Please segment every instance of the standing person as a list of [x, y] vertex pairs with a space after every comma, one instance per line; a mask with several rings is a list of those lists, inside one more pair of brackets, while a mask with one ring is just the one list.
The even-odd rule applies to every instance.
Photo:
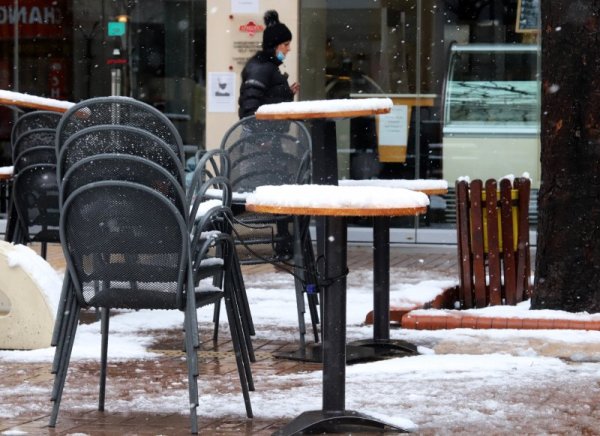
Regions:
[[279, 21], [278, 13], [274, 10], [269, 10], [264, 15], [265, 29], [263, 33], [262, 50], [257, 52], [253, 57], [248, 60], [241, 74], [241, 82], [238, 114], [240, 119], [254, 114], [260, 105], [292, 101], [299, 90], [299, 83], [288, 84], [288, 75], [280, 72], [279, 67], [289, 52], [292, 35], [288, 27]]

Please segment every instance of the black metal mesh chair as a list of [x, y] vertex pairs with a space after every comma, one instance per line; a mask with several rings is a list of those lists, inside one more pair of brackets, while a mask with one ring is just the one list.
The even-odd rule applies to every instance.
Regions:
[[15, 176], [24, 168], [32, 165], [45, 163], [56, 164], [56, 157], [54, 148], [50, 146], [39, 146], [27, 149], [20, 153], [15, 159], [13, 167], [13, 173]]
[[[188, 195], [188, 202], [190, 199], [190, 195], [204, 183], [211, 178], [221, 176], [228, 177], [229, 173], [229, 161], [227, 152], [220, 149], [214, 149], [210, 150], [199, 150], [195, 153], [194, 160], [194, 170], [190, 179], [189, 177], [189, 182], [186, 181], [189, 194]], [[231, 188], [230, 184], [227, 185]]]
[[45, 146], [54, 147], [55, 143], [56, 130], [49, 128], [44, 128], [40, 129], [34, 129], [26, 131], [17, 138], [12, 145], [12, 157], [14, 163], [17, 157], [21, 152], [34, 147]]
[[[30, 139], [37, 139], [30, 142], [29, 139], [21, 139], [22, 144], [16, 146], [19, 150], [15, 152], [15, 147], [17, 140], [23, 136], [26, 132], [34, 130], [39, 131], [49, 129], [54, 130], [62, 117], [61, 113], [49, 111], [34, 111], [23, 114], [19, 117], [12, 128], [11, 135], [11, 153], [14, 164], [18, 155], [26, 149], [36, 146], [50, 146], [54, 145], [54, 141], [48, 144], [45, 140], [50, 138], [45, 134], [32, 136]], [[17, 230], [17, 224], [18, 218], [13, 203], [12, 198], [9, 194], [9, 203], [7, 213], [7, 222], [4, 236], [4, 240], [10, 242], [15, 242], [15, 233]], [[12, 174], [17, 174], [14, 170]]]
[[58, 188], [56, 176], [56, 159], [53, 147], [43, 146], [29, 148], [21, 152], [16, 158], [14, 164], [14, 175], [12, 189], [11, 202], [9, 206], [9, 218], [5, 240], [19, 244], [28, 244], [32, 242], [41, 242], [41, 256], [46, 258], [47, 252], [47, 243], [59, 243], [58, 226]]
[[[212, 232], [218, 232], [231, 236], [234, 221], [231, 209], [231, 189], [228, 179], [222, 176], [210, 177], [199, 176], [197, 170], [192, 183], [188, 190], [188, 196], [190, 207], [190, 216], [192, 248], [201, 246], [203, 240], [210, 236]], [[256, 361], [250, 336], [255, 334], [253, 323], [237, 252], [234, 250], [232, 254], [233, 258], [232, 267], [232, 278], [242, 320], [246, 334], [244, 337], [249, 351], [250, 361]], [[222, 287], [223, 276], [219, 270], [211, 271], [211, 261], [207, 260], [207, 269], [195, 271], [195, 282], [206, 277], [213, 277], [213, 285]], [[218, 330], [220, 305], [215, 305], [215, 310], [213, 318], [215, 325], [213, 340], [217, 340]], [[194, 253], [195, 264], [203, 262], [196, 249]], [[214, 257], [219, 258], [219, 252]]]
[[27, 131], [37, 129], [56, 129], [57, 126], [62, 116], [62, 113], [40, 110], [26, 113], [20, 116], [15, 123], [11, 132], [11, 143], [14, 143], [21, 135]]
[[111, 153], [137, 156], [156, 163], [164, 168], [177, 179], [180, 186], [184, 187], [185, 174], [180, 158], [167, 143], [150, 133], [139, 128], [117, 125], [101, 125], [86, 128], [69, 136], [59, 150], [57, 163], [59, 179], [63, 177], [70, 167], [80, 160], [92, 156]]
[[82, 101], [65, 112], [57, 128], [57, 137], [56, 141], [57, 155], [68, 137], [89, 127], [103, 125], [120, 125], [138, 128], [147, 132], [161, 139], [170, 146], [183, 165], [184, 161], [184, 152], [182, 140], [176, 128], [166, 116], [155, 108], [143, 102], [127, 97], [99, 97]]
[[308, 228], [310, 218], [256, 213], [245, 211], [243, 206], [244, 200], [235, 201], [236, 193], [252, 192], [257, 186], [306, 183], [310, 181], [310, 169], [311, 137], [305, 126], [297, 121], [259, 121], [253, 116], [238, 121], [225, 134], [219, 148], [226, 152], [229, 160], [228, 175], [234, 194], [233, 209], [237, 223], [234, 227], [238, 255], [242, 264], [271, 263], [281, 266], [287, 264], [293, 271], [296, 286], [298, 315], [301, 345], [304, 345], [306, 328], [304, 318], [305, 309], [304, 295], [306, 291], [315, 339], [318, 342], [317, 324], [318, 320], [318, 294], [316, 288], [316, 270], [312, 245]]
[[44, 259], [47, 255], [47, 244], [60, 242], [58, 229], [59, 221], [59, 209], [58, 186], [56, 176], [56, 165], [48, 163], [37, 163], [25, 167], [19, 170], [14, 177], [12, 199], [14, 209], [18, 218], [12, 236], [12, 242], [19, 244], [28, 244], [32, 242], [41, 242], [41, 254]]
[[[104, 153], [86, 157], [76, 162], [70, 166], [62, 178], [60, 184], [60, 204], [62, 205], [71, 193], [80, 187], [95, 182], [109, 180], [118, 180], [134, 182], [147, 186], [159, 192], [171, 201], [184, 217], [188, 214], [188, 208], [184, 192], [180, 183], [168, 170], [156, 163], [139, 156]], [[56, 171], [60, 175], [60, 170]]]
[[[140, 183], [161, 191], [175, 202], [181, 203], [180, 198], [184, 181], [184, 170], [178, 158], [169, 146], [159, 138], [138, 128], [118, 125], [101, 125], [86, 128], [68, 137], [60, 150], [58, 165], [58, 176], [64, 185], [61, 190], [61, 203], [75, 188], [94, 181], [107, 180], [125, 180]], [[217, 339], [220, 303], [215, 308], [215, 339]], [[183, 212], [185, 205], [176, 204]], [[166, 174], [160, 174], [163, 170]], [[167, 177], [170, 173], [172, 177]]]
[[[41, 164], [56, 164], [56, 159], [53, 147], [45, 146], [39, 146], [26, 149], [15, 158], [13, 168], [13, 177], [12, 190], [8, 207], [6, 231], [4, 237], [5, 241], [16, 243], [26, 243], [29, 241], [27, 236], [27, 228], [23, 226], [23, 221], [19, 219], [15, 203], [14, 186], [14, 179], [23, 169], [32, 165]], [[27, 185], [21, 183], [19, 187], [21, 194], [27, 190]], [[45, 258], [46, 246], [43, 242], [42, 247], [42, 253]], [[40, 188], [39, 184], [35, 184], [31, 187]], [[56, 177], [52, 175], [52, 180], [56, 183]], [[58, 242], [50, 238], [49, 242]], [[38, 174], [41, 178], [43, 175]]]
[[225, 282], [222, 291], [202, 292], [195, 289], [193, 271], [203, 265], [193, 265], [187, 220], [170, 200], [154, 189], [135, 183], [123, 181], [103, 181], [84, 185], [70, 194], [63, 205], [60, 224], [61, 240], [68, 267], [59, 313], [64, 317], [52, 340], [57, 346], [53, 369], [56, 375], [52, 398], [54, 405], [49, 426], [55, 427], [81, 308], [98, 306], [102, 311], [102, 339], [99, 410], [104, 410], [109, 312], [112, 308], [135, 309], [176, 309], [184, 311], [185, 348], [187, 357], [191, 430], [197, 434], [198, 377], [197, 360], [198, 335], [196, 308], [225, 298], [247, 415], [252, 416], [248, 390], [253, 389], [245, 347], [241, 319], [232, 289], [231, 266], [234, 245], [230, 236], [214, 232], [198, 249], [200, 258], [204, 258], [209, 250], [218, 245], [222, 254]]

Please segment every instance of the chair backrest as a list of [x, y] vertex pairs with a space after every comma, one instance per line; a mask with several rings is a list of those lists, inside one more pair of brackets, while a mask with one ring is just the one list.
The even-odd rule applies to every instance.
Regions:
[[259, 185], [276, 185], [302, 183], [308, 181], [310, 174], [311, 137], [308, 131], [302, 123], [297, 121], [260, 121], [252, 116], [243, 119], [234, 124], [224, 135], [220, 148], [227, 151], [230, 163], [229, 178], [234, 192], [251, 192]]
[[57, 126], [62, 116], [62, 113], [41, 110], [26, 113], [18, 118], [13, 127], [11, 133], [11, 143], [14, 143], [18, 137], [28, 130], [41, 129], [43, 128], [56, 129]]
[[39, 163], [22, 168], [15, 176], [13, 183], [13, 202], [18, 218], [26, 232], [25, 238], [45, 242], [58, 242], [59, 214], [59, 195], [56, 177], [56, 165], [52, 164]]
[[39, 129], [31, 129], [21, 134], [14, 142], [12, 146], [12, 156], [13, 162], [20, 153], [30, 148], [40, 146], [47, 146], [54, 147], [55, 144], [56, 130], [49, 128], [41, 128]]
[[56, 156], [54, 147], [46, 146], [37, 146], [24, 150], [15, 158], [14, 163], [13, 174], [17, 174], [24, 168], [31, 165], [48, 163], [49, 164], [56, 164]]
[[[223, 176], [216, 176], [208, 179], [204, 182], [195, 184], [188, 188], [188, 200], [190, 215], [190, 223], [198, 220], [211, 208], [215, 206], [222, 206], [230, 208], [232, 201], [232, 194], [229, 180]], [[229, 234], [231, 231], [224, 231]]]
[[68, 137], [86, 128], [101, 125], [120, 125], [134, 127], [148, 132], [161, 139], [170, 146], [183, 164], [184, 160], [184, 151], [181, 137], [174, 125], [166, 116], [155, 108], [143, 102], [127, 97], [99, 97], [82, 101], [65, 112], [57, 128], [57, 138], [56, 142], [57, 154]]
[[530, 296], [530, 261], [528, 213], [531, 181], [526, 178], [516, 178], [512, 184], [510, 179], [502, 179], [499, 184], [494, 179], [486, 180], [485, 189], [482, 180], [465, 181], [460, 179], [456, 183], [457, 207], [457, 231], [459, 275], [459, 296], [461, 307], [467, 308], [501, 304], [514, 305]]
[[69, 195], [82, 186], [95, 182], [111, 180], [116, 181], [129, 181], [147, 186], [162, 194], [172, 202], [184, 217], [189, 214], [181, 181], [177, 179], [163, 167], [154, 162], [139, 156], [115, 154], [100, 154], [86, 157], [74, 163], [66, 172], [60, 183], [60, 205], [64, 204]]
[[119, 125], [99, 125], [83, 129], [68, 137], [57, 154], [58, 158], [57, 162], [60, 181], [70, 167], [80, 160], [90, 156], [109, 153], [116, 154], [132, 155], [141, 157], [159, 164], [172, 174], [183, 187], [185, 178], [184, 169], [179, 157], [167, 143], [153, 134], [139, 128]]
[[202, 184], [212, 178], [222, 176], [227, 177], [229, 173], [229, 159], [226, 151], [219, 149], [213, 149], [208, 151], [200, 150], [195, 154], [195, 164], [191, 179], [187, 187], [188, 191], [187, 200], [191, 205], [192, 198], [195, 194], [196, 190], [200, 188]]
[[[183, 288], [189, 271], [189, 236], [184, 217], [168, 199], [154, 189], [135, 183], [123, 181], [102, 181], [84, 185], [73, 192], [66, 200], [61, 211], [60, 234], [69, 272], [82, 305], [118, 308], [184, 308]], [[104, 285], [94, 286], [99, 281]]]

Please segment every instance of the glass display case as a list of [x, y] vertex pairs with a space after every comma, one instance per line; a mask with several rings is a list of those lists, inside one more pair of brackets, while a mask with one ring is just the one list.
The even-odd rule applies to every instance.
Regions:
[[539, 186], [539, 137], [540, 87], [538, 77], [538, 47], [534, 45], [512, 44], [471, 44], [451, 46], [444, 92], [443, 143], [443, 177], [452, 183], [457, 177], [468, 176], [472, 178], [499, 178], [508, 174], [520, 175], [528, 173], [535, 187]]

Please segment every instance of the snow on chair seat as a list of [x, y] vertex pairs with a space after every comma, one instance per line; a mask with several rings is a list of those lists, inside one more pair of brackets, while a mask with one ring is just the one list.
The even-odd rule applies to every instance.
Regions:
[[62, 281], [54, 269], [41, 257], [28, 247], [0, 241], [0, 349], [33, 349], [50, 347]]

